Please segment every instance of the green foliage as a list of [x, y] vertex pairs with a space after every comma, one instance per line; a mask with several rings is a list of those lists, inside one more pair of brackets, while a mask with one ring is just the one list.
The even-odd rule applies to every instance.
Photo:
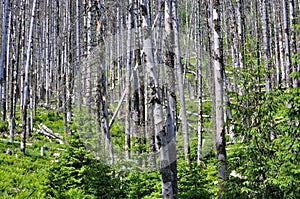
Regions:
[[159, 172], [136, 172], [131, 172], [121, 174], [120, 172], [121, 178], [121, 191], [119, 197], [122, 198], [138, 199], [143, 198], [149, 198], [153, 199], [157, 198], [161, 198], [161, 183], [160, 176]]
[[5, 121], [0, 120], [0, 132], [4, 132], [8, 131], [8, 123], [9, 122]]
[[29, 156], [24, 156], [20, 153], [15, 154], [11, 156], [6, 154], [1, 153], [0, 156], [0, 198], [17, 198], [21, 199], [28, 198], [44, 198], [44, 193], [40, 190], [42, 190], [43, 186], [41, 182], [44, 178], [44, 172], [45, 160], [39, 158], [34, 158], [34, 159]]
[[63, 126], [63, 121], [62, 114], [57, 115], [55, 111], [53, 110], [40, 110], [38, 109], [36, 113], [36, 115], [33, 119], [35, 129], [36, 128], [38, 128], [38, 126], [41, 122], [42, 123], [52, 130], [52, 131], [56, 133], [60, 133], [62, 136], [64, 131]]
[[[272, 91], [265, 93], [258, 93], [254, 91], [250, 92], [239, 98], [240, 101], [232, 104], [234, 111], [232, 122], [235, 124], [238, 138], [244, 138], [245, 144], [236, 147], [233, 155], [229, 160], [229, 167], [235, 170], [243, 176], [247, 176], [247, 179], [241, 179], [229, 178], [227, 185], [227, 194], [237, 194], [236, 196], [240, 198], [245, 198], [250, 195], [253, 198], [295, 198], [300, 195], [299, 183], [300, 177], [299, 157], [300, 145], [299, 129], [300, 115], [300, 92], [299, 88], [283, 90], [274, 88]], [[241, 192], [237, 193], [235, 189], [240, 186]]]
[[195, 198], [210, 198], [214, 195], [214, 191], [216, 194], [216, 187], [213, 183], [217, 178], [216, 172], [217, 170], [215, 165], [216, 161], [212, 161], [206, 162], [209, 164], [205, 164], [199, 165], [194, 162], [190, 165], [188, 165], [183, 161], [178, 161], [177, 170], [178, 168], [178, 198], [194, 199]]
[[90, 152], [86, 150], [83, 144], [77, 135], [73, 135], [67, 138], [69, 145], [66, 149], [66, 151], [61, 151], [61, 156], [51, 162], [47, 171], [44, 190], [47, 197], [52, 198], [115, 198], [116, 181], [113, 177], [113, 171], [108, 167], [104, 165], [93, 157]]
[[113, 144], [118, 146], [121, 148], [124, 148], [125, 138], [125, 132], [124, 134], [125, 130], [124, 127], [121, 123], [117, 122], [114, 122], [110, 129], [110, 132]]

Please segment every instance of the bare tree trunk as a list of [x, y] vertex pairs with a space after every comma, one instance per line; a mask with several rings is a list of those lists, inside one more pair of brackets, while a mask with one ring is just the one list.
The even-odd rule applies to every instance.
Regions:
[[81, 21], [81, 0], [76, 0], [76, 18], [77, 16], [76, 23], [76, 64], [77, 62], [76, 67], [77, 90], [77, 99], [76, 104], [78, 109], [81, 110], [82, 98], [82, 81], [80, 68], [81, 54], [81, 25], [80, 27]]
[[277, 86], [281, 84], [281, 71], [280, 54], [279, 41], [278, 26], [278, 22], [276, 14], [277, 14], [276, 9], [277, 11], [277, 5], [274, 1], [273, 4], [273, 15], [274, 27], [273, 25], [274, 31], [274, 38], [275, 52], [275, 56], [276, 74], [276, 82]]
[[127, 17], [127, 47], [126, 66], [126, 95], [125, 122], [125, 157], [127, 160], [130, 159], [130, 146], [131, 134], [130, 130], [131, 124], [130, 126], [131, 120], [131, 84], [130, 82], [132, 57], [131, 49], [132, 41], [132, 30], [133, 18], [132, 14], [133, 10], [133, 5], [132, 0], [128, 0], [129, 11]]
[[21, 112], [22, 124], [22, 133], [21, 144], [20, 148], [22, 153], [25, 154], [26, 146], [26, 136], [27, 114], [27, 109], [29, 93], [29, 87], [28, 89], [29, 83], [30, 61], [31, 52], [32, 40], [33, 30], [35, 15], [37, 0], [34, 0], [33, 2], [30, 25], [29, 33], [27, 43], [26, 59], [24, 62], [24, 68], [25, 78], [24, 83], [23, 104]]
[[[294, 7], [295, 5], [294, 0], [289, 0], [289, 8], [290, 28], [290, 32], [291, 38], [290, 43], [291, 41], [290, 47], [291, 45], [291, 51], [292, 55], [296, 55], [297, 53], [296, 35], [295, 26], [296, 26], [295, 11]], [[292, 83], [293, 87], [295, 88], [300, 87], [300, 79], [299, 77], [297, 78], [293, 78]], [[294, 73], [299, 72], [297, 68], [299, 67], [297, 65], [300, 63], [296, 61], [290, 64], [292, 64], [292, 72]]]
[[[114, 158], [113, 147], [111, 141], [109, 125], [108, 119], [107, 90], [107, 81], [105, 71], [105, 64], [106, 64], [104, 60], [104, 49], [105, 51], [104, 41], [102, 33], [103, 30], [99, 29], [98, 35], [99, 37], [99, 42], [102, 49], [99, 59], [100, 59], [100, 69], [98, 66], [97, 71], [97, 87], [96, 85], [97, 90], [98, 100], [97, 104], [99, 103], [100, 105], [101, 115], [100, 119], [101, 123], [102, 137], [105, 144], [105, 146], [109, 153], [110, 159], [110, 164], [114, 164]], [[102, 6], [100, 2], [100, 0], [98, 0], [97, 5], [97, 13], [98, 11], [97, 21], [100, 25], [102, 22]]]
[[11, 81], [10, 100], [10, 109], [9, 122], [10, 142], [13, 143], [14, 141], [15, 121], [16, 102], [16, 98], [17, 90], [16, 92], [17, 84], [17, 79], [18, 61], [18, 57], [19, 53], [18, 46], [19, 41], [16, 34], [17, 24], [18, 24], [16, 20], [17, 17], [14, 16], [14, 21], [15, 21], [12, 25], [12, 44], [12, 57], [11, 68], [12, 66], [11, 75]]
[[202, 162], [202, 137], [203, 127], [202, 123], [203, 118], [202, 108], [202, 102], [203, 98], [202, 91], [203, 93], [202, 86], [202, 39], [201, 13], [201, 3], [202, 2], [198, 1], [198, 16], [197, 21], [198, 25], [197, 44], [197, 69], [198, 93], [198, 119], [198, 129], [197, 127], [198, 132], [197, 151], [197, 160], [198, 164], [201, 164]]
[[270, 62], [270, 43], [269, 26], [267, 10], [267, 6], [268, 6], [267, 0], [261, 0], [262, 18], [262, 24], [263, 38], [264, 44], [263, 48], [264, 52], [264, 62], [266, 73], [265, 78], [266, 76], [266, 90], [267, 92], [270, 91], [271, 87], [271, 82], [270, 69], [271, 71]]
[[[145, 78], [144, 71], [145, 73], [143, 62], [142, 64], [141, 47], [141, 27], [140, 16], [138, 15], [137, 14], [134, 21], [135, 25], [135, 49], [134, 47], [135, 53], [134, 51], [135, 65], [136, 70], [135, 72], [137, 76], [137, 86], [138, 86], [135, 91], [135, 98], [137, 98], [138, 102], [135, 102], [135, 111], [137, 111], [138, 117], [137, 121], [139, 128], [138, 130], [142, 139], [142, 143], [139, 143], [146, 145], [146, 136], [147, 138], [145, 124], [146, 123], [145, 118], [145, 108], [146, 110], [145, 103], [146, 99], [144, 91], [145, 91]], [[151, 156], [152, 155], [148, 156], [154, 158], [154, 160], [150, 159], [151, 164], [148, 166], [152, 166], [155, 167], [155, 159], [153, 155]], [[138, 10], [138, 1], [134, 1], [134, 10]], [[146, 159], [145, 162], [147, 164], [148, 159]], [[155, 147], [154, 150], [155, 152]]]
[[[4, 10], [3, 21], [3, 29], [1, 49], [0, 66], [0, 107], [4, 108], [2, 111], [2, 120], [5, 120], [5, 113], [6, 111], [4, 107], [6, 105], [5, 102], [5, 97], [3, 98], [4, 89], [5, 85], [5, 60], [7, 49], [7, 40], [9, 25], [9, 0], [5, 0]], [[10, 60], [6, 60], [7, 62]]]
[[162, 195], [164, 199], [173, 198], [172, 179], [172, 172], [170, 168], [170, 163], [167, 143], [167, 139], [166, 128], [164, 125], [163, 115], [161, 103], [160, 90], [158, 80], [157, 67], [154, 61], [154, 57], [152, 45], [152, 41], [151, 24], [149, 16], [149, 4], [148, 0], [139, 0], [140, 4], [139, 7], [142, 19], [143, 41], [143, 50], [145, 54], [145, 64], [147, 68], [150, 86], [150, 98], [149, 102], [152, 104], [153, 108], [154, 123], [155, 131], [155, 135], [157, 139], [157, 144], [160, 149], [160, 170], [162, 177]]
[[165, 31], [164, 32], [164, 48], [163, 46], [164, 54], [164, 62], [166, 70], [166, 83], [167, 87], [166, 88], [167, 110], [166, 129], [168, 136], [168, 147], [170, 162], [170, 167], [173, 175], [172, 184], [173, 193], [175, 196], [178, 192], [177, 181], [177, 172], [176, 155], [177, 157], [176, 150], [176, 121], [177, 117], [176, 108], [176, 104], [175, 73], [175, 64], [174, 41], [174, 31], [172, 21], [172, 0], [168, 0], [165, 5], [164, 18]]
[[215, 113], [215, 144], [217, 152], [218, 166], [219, 190], [219, 198], [222, 198], [223, 193], [223, 183], [226, 179], [226, 152], [225, 147], [226, 143], [225, 140], [224, 117], [223, 88], [224, 79], [223, 78], [224, 71], [223, 60], [223, 55], [222, 38], [220, 22], [220, 0], [213, 0], [213, 6], [212, 4], [213, 14], [212, 18], [213, 22], [213, 37], [214, 41], [213, 46], [213, 55], [214, 77], [214, 84], [215, 90], [214, 94], [215, 102], [215, 109], [214, 107]]
[[[92, 6], [92, 1], [90, 0], [88, 0], [88, 4], [87, 9], [88, 9], [87, 14], [87, 42], [86, 40], [87, 46], [87, 58], [89, 58], [91, 53], [92, 47], [92, 11], [91, 12]], [[88, 112], [91, 113], [91, 100], [92, 96], [91, 77], [91, 67], [87, 67], [86, 73], [87, 79], [86, 78], [87, 86], [86, 84], [87, 94], [87, 102]]]
[[290, 41], [289, 36], [290, 31], [288, 23], [287, 3], [286, 1], [285, 1], [286, 0], [282, 1], [283, 5], [283, 20], [284, 28], [283, 26], [285, 41], [285, 69], [286, 85], [288, 88], [291, 84], [291, 81], [289, 75], [290, 75], [291, 63], [290, 46]]
[[184, 147], [185, 159], [188, 164], [190, 164], [190, 149], [189, 138], [188, 125], [186, 113], [185, 99], [184, 96], [184, 84], [182, 75], [183, 75], [181, 59], [180, 39], [179, 32], [179, 24], [177, 10], [177, 2], [178, 1], [174, 0], [172, 2], [173, 11], [172, 9], [173, 15], [173, 20], [172, 22], [174, 30], [174, 50], [176, 58], [176, 65], [177, 79], [179, 92], [180, 108], [180, 113], [182, 124], [182, 132], [184, 140]]

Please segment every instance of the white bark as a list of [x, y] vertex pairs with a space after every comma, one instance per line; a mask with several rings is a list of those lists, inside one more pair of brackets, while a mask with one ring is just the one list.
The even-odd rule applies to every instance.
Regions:
[[158, 82], [157, 66], [154, 62], [154, 56], [153, 52], [152, 39], [151, 24], [149, 16], [149, 10], [148, 8], [149, 4], [148, 0], [139, 0], [140, 5], [140, 9], [142, 20], [143, 42], [143, 49], [145, 56], [145, 63], [147, 70], [150, 86], [151, 91], [150, 95], [150, 103], [153, 104], [153, 111], [154, 121], [155, 133], [157, 140], [157, 144], [160, 149], [160, 169], [162, 177], [162, 195], [164, 199], [173, 198], [172, 179], [172, 174], [170, 168], [170, 163], [169, 158], [168, 147], [166, 143], [167, 138], [166, 131], [164, 124], [162, 108], [161, 103], [160, 90]]
[[175, 84], [176, 80], [175, 75], [175, 64], [174, 41], [174, 31], [172, 21], [172, 0], [167, 0], [165, 5], [164, 18], [164, 25], [165, 29], [164, 34], [164, 62], [166, 70], [166, 95], [167, 103], [166, 129], [168, 136], [167, 142], [168, 146], [170, 165], [171, 170], [173, 175], [172, 184], [173, 194], [177, 194], [178, 190], [177, 185], [177, 174], [176, 155], [177, 157], [176, 150], [176, 121], [177, 117], [176, 108], [176, 93]]
[[218, 176], [220, 181], [219, 188], [220, 194], [222, 191], [222, 182], [227, 179], [226, 172], [226, 152], [225, 148], [226, 142], [225, 144], [224, 113], [224, 104], [223, 100], [224, 96], [223, 85], [224, 81], [223, 76], [224, 72], [223, 59], [222, 38], [220, 22], [220, 0], [213, 0], [213, 4], [212, 7], [213, 11], [212, 15], [213, 25], [213, 56], [214, 78], [214, 82], [215, 90], [214, 94], [215, 102], [215, 144], [217, 152], [218, 164]]
[[0, 108], [2, 105], [3, 96], [2, 94], [4, 87], [4, 70], [5, 60], [7, 48], [7, 41], [9, 18], [9, 0], [5, 0], [4, 14], [3, 17], [4, 18], [3, 23], [3, 29], [2, 38], [1, 49], [0, 66]]
[[29, 33], [27, 43], [26, 59], [24, 65], [25, 78], [24, 83], [24, 88], [22, 112], [22, 133], [21, 144], [20, 149], [21, 147], [21, 152], [25, 154], [26, 146], [26, 128], [27, 116], [26, 111], [27, 113], [27, 108], [29, 93], [29, 87], [28, 89], [29, 83], [30, 61], [31, 53], [32, 40], [33, 30], [35, 15], [37, 0], [34, 0], [33, 3], [31, 17]]

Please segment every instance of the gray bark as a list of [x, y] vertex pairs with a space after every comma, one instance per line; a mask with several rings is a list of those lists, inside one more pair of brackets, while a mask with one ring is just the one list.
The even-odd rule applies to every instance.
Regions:
[[[296, 23], [295, 12], [295, 5], [294, 0], [289, 0], [289, 7], [290, 29], [290, 33], [291, 37], [290, 42], [291, 42], [290, 47], [291, 45], [291, 51], [292, 55], [295, 55], [297, 52], [296, 35], [295, 27]], [[293, 87], [295, 88], [300, 87], [300, 78], [293, 78], [292, 83]], [[294, 73], [298, 72], [298, 66], [296, 66], [300, 63], [296, 62], [292, 62], [292, 72]]]
[[198, 126], [197, 130], [198, 134], [197, 147], [197, 161], [199, 165], [202, 161], [202, 137], [203, 127], [202, 123], [203, 118], [202, 107], [202, 97], [203, 99], [202, 91], [203, 93], [202, 86], [202, 36], [201, 38], [202, 33], [201, 28], [202, 28], [201, 23], [201, 4], [199, 0], [198, 3], [198, 16], [197, 21], [198, 25], [197, 44], [197, 71], [198, 91], [197, 89], [198, 97]]
[[[80, 63], [81, 57], [80, 59], [81, 53], [81, 24], [81, 0], [76, 0], [76, 19], [77, 17], [76, 24], [76, 64], [77, 62], [75, 71], [76, 69], [77, 87], [77, 99], [76, 104], [77, 102], [77, 108], [81, 109], [82, 99], [82, 85]], [[69, 118], [68, 122], [70, 122], [70, 119], [72, 118]]]
[[277, 7], [275, 1], [273, 4], [273, 15], [274, 27], [273, 25], [274, 31], [274, 36], [275, 52], [275, 56], [276, 74], [276, 84], [279, 85], [280, 85], [281, 81], [281, 71], [280, 54], [279, 41], [278, 24], [278, 19], [276, 15], [277, 13], [276, 11]]
[[267, 10], [268, 10], [268, 5], [267, 0], [261, 0], [262, 18], [262, 23], [263, 39], [264, 47], [263, 45], [264, 57], [264, 63], [266, 72], [265, 79], [266, 82], [265, 85], [267, 93], [271, 88], [271, 77], [270, 72], [271, 68], [270, 63], [270, 43], [269, 26], [269, 22]]
[[173, 176], [172, 183], [173, 195], [178, 193], [177, 183], [177, 179], [176, 148], [176, 121], [177, 117], [176, 108], [176, 104], [175, 73], [175, 64], [174, 41], [174, 31], [172, 21], [173, 14], [172, 13], [172, 0], [167, 0], [165, 6], [164, 25], [165, 29], [164, 34], [164, 63], [166, 70], [166, 90], [167, 108], [166, 115], [167, 113], [166, 120], [166, 129], [168, 136], [167, 142], [168, 146], [169, 155], [170, 161], [170, 166]]
[[190, 163], [190, 149], [189, 138], [188, 125], [186, 113], [185, 99], [184, 96], [184, 84], [182, 75], [183, 75], [181, 59], [180, 37], [179, 34], [179, 21], [177, 11], [177, 2], [178, 1], [174, 0], [172, 2], [173, 21], [172, 22], [174, 30], [174, 50], [176, 58], [176, 66], [177, 78], [179, 94], [180, 106], [180, 114], [182, 122], [182, 132], [184, 140], [184, 147], [185, 159], [188, 164]]
[[290, 74], [291, 63], [290, 46], [290, 38], [289, 40], [290, 35], [290, 31], [288, 21], [287, 4], [286, 0], [282, 1], [283, 5], [282, 10], [283, 8], [283, 27], [285, 42], [285, 69], [286, 85], [288, 88], [291, 84], [291, 81], [289, 76]]
[[130, 126], [131, 120], [131, 84], [130, 80], [131, 72], [131, 61], [132, 57], [131, 53], [132, 37], [132, 28], [133, 18], [132, 14], [133, 10], [133, 5], [132, 0], [128, 0], [129, 7], [129, 11], [127, 17], [127, 47], [126, 66], [126, 95], [125, 122], [125, 157], [127, 160], [130, 159], [130, 143], [131, 135], [130, 130], [131, 124]]

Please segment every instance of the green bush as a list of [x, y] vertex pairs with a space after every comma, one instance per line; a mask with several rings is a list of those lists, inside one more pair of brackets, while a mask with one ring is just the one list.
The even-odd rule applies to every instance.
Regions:
[[46, 196], [51, 198], [81, 198], [82, 195], [85, 198], [115, 198], [115, 190], [117, 188], [117, 180], [113, 176], [113, 170], [95, 159], [88, 150], [87, 151], [77, 135], [73, 135], [68, 138], [69, 147], [68, 145], [65, 152], [61, 151], [61, 156], [52, 162], [47, 170], [46, 179], [44, 184]]

